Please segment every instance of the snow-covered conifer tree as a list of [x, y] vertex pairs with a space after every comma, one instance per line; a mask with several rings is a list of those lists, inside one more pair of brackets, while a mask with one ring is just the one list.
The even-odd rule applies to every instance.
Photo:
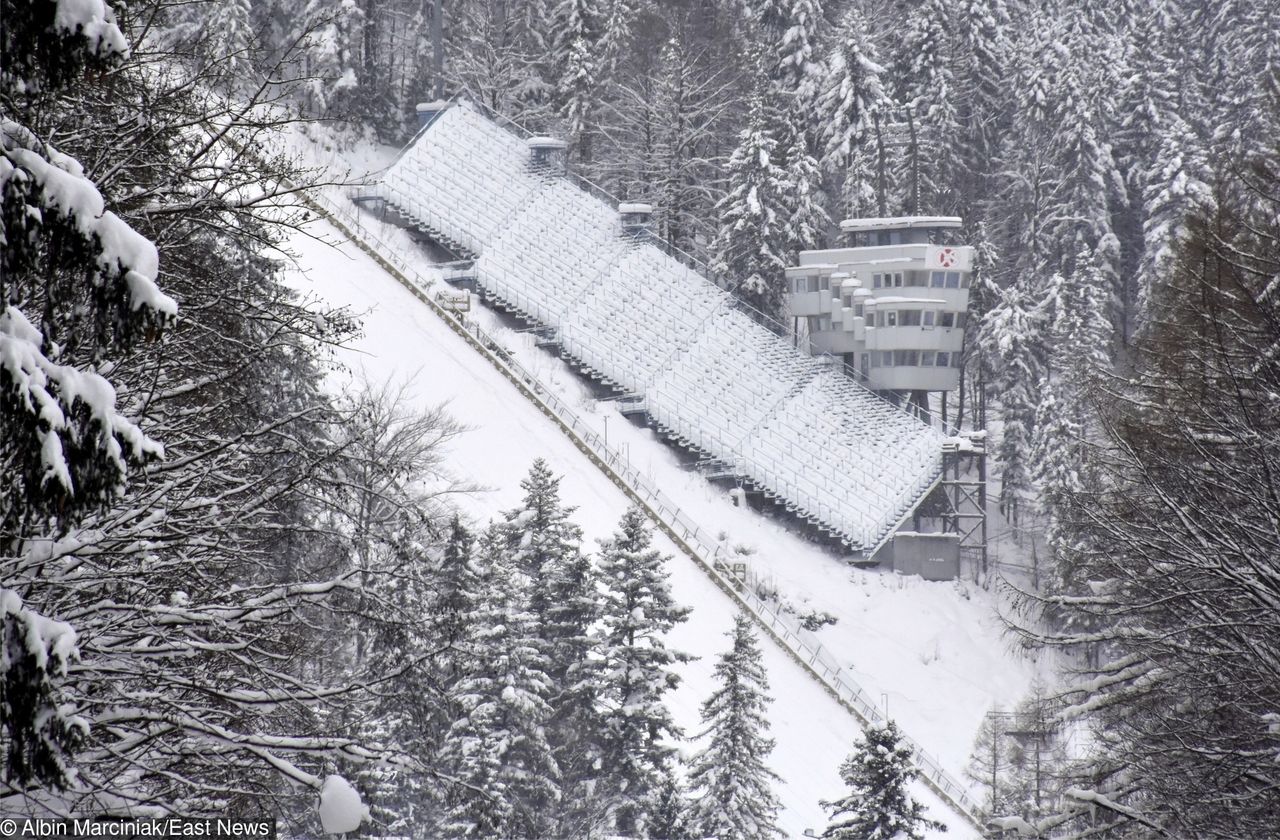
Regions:
[[550, 701], [552, 712], [547, 724], [547, 737], [561, 772], [562, 797], [558, 820], [559, 836], [588, 836], [599, 829], [605, 817], [600, 780], [608, 771], [602, 765], [602, 721], [600, 715], [601, 665], [591, 629], [600, 615], [598, 580], [591, 557], [576, 551], [563, 560], [547, 567], [549, 607], [538, 632], [547, 656], [547, 672], [555, 689]]
[[678, 779], [673, 772], [667, 772], [655, 798], [653, 806], [645, 826], [645, 837], [649, 840], [696, 840], [697, 834], [691, 823], [690, 804]]
[[208, 40], [209, 59], [219, 63], [219, 74], [231, 84], [242, 83], [251, 78], [251, 50], [253, 46], [254, 35], [251, 17], [251, 0], [215, 0], [203, 23]]
[[911, 213], [944, 212], [957, 206], [955, 192], [960, 164], [959, 138], [962, 132], [956, 102], [956, 83], [947, 50], [950, 39], [951, 6], [941, 0], [927, 0], [908, 15], [901, 46], [895, 51], [893, 97], [906, 111], [907, 135], [900, 176], [903, 186], [905, 207]]
[[1171, 272], [1177, 247], [1189, 234], [1188, 220], [1192, 215], [1212, 211], [1215, 199], [1207, 182], [1207, 166], [1197, 140], [1185, 121], [1176, 116], [1171, 118], [1160, 142], [1144, 197], [1144, 254], [1139, 268], [1137, 296], [1137, 322], [1141, 325], [1154, 290]]
[[782, 834], [775, 821], [780, 807], [771, 785], [780, 778], [765, 764], [775, 742], [765, 734], [770, 726], [766, 714], [769, 701], [767, 677], [751, 620], [740, 612], [729, 635], [733, 644], [715, 665], [716, 689], [703, 704], [701, 713], [708, 744], [693, 760], [689, 782], [696, 796], [691, 821], [702, 835], [730, 840], [765, 840]]
[[[776, 50], [776, 62], [773, 77], [787, 106], [795, 106], [795, 113], [802, 117], [807, 116], [822, 75], [822, 69], [817, 52], [824, 20], [821, 0], [790, 0], [782, 10], [785, 16], [774, 24], [766, 19], [764, 38], [777, 40], [771, 42]], [[776, 34], [771, 30], [775, 24], [780, 29]], [[809, 126], [796, 126], [801, 132]]]
[[524, 575], [530, 586], [530, 608], [541, 624], [545, 622], [551, 602], [550, 588], [563, 565], [572, 561], [580, 551], [581, 530], [570, 518], [574, 509], [561, 504], [559, 493], [560, 478], [554, 474], [545, 460], [539, 457], [533, 463], [527, 476], [519, 483], [525, 494], [521, 506], [507, 512], [502, 527], [505, 537], [506, 550], [514, 569]]
[[838, 30], [836, 47], [825, 62], [817, 103], [819, 124], [822, 135], [822, 164], [830, 170], [843, 171], [858, 153], [872, 125], [871, 115], [878, 110], [886, 109], [890, 104], [881, 80], [884, 69], [877, 61], [874, 43], [870, 39], [865, 18], [858, 6], [850, 6], [842, 19]]
[[603, 719], [603, 767], [608, 775], [605, 781], [618, 834], [633, 835], [642, 827], [674, 748], [665, 743], [681, 733], [663, 699], [680, 681], [671, 666], [690, 657], [667, 647], [663, 637], [690, 612], [674, 603], [665, 567], [668, 558], [651, 546], [652, 534], [641, 510], [632, 507], [623, 517], [615, 536], [602, 544], [599, 559], [600, 580], [605, 592], [596, 646], [602, 661], [600, 695]]
[[1000, 395], [1004, 426], [996, 454], [1001, 470], [1001, 488], [999, 496], [1002, 511], [1015, 522], [1022, 502], [1029, 497], [1031, 488], [1030, 452], [1037, 401], [1035, 389], [1043, 374], [1043, 327], [1039, 315], [1020, 284], [996, 292], [996, 305], [986, 314], [979, 336], [979, 341], [996, 376], [991, 384]]
[[559, 772], [543, 729], [552, 712], [548, 702], [554, 688], [548, 676], [533, 614], [526, 609], [526, 587], [521, 575], [507, 565], [504, 550], [505, 533], [492, 527], [477, 546], [476, 562], [485, 594], [473, 614], [471, 635], [472, 667], [453, 689], [460, 713], [446, 737], [440, 754], [450, 775], [460, 783], [450, 786], [440, 835], [448, 837], [544, 837], [551, 833], [554, 808], [560, 796]]
[[742, 131], [728, 165], [728, 192], [717, 205], [720, 218], [720, 231], [713, 249], [715, 253], [713, 269], [726, 285], [737, 289], [739, 295], [765, 313], [777, 313], [781, 304], [787, 255], [786, 227], [791, 219], [786, 199], [786, 174], [779, 164], [781, 156], [772, 134], [766, 87], [758, 84], [751, 100], [748, 124]]
[[911, 749], [903, 743], [901, 732], [891, 719], [883, 725], [869, 725], [854, 751], [840, 768], [841, 777], [850, 790], [842, 799], [822, 803], [831, 813], [832, 820], [821, 836], [833, 840], [922, 840], [924, 829], [945, 830], [945, 826], [925, 817], [923, 806], [910, 797], [908, 785], [919, 775], [912, 762]]
[[590, 158], [589, 131], [598, 102], [601, 65], [597, 49], [601, 26], [599, 3], [595, 0], [563, 0], [556, 12], [557, 21], [554, 59], [558, 80], [556, 92], [569, 135], [578, 147], [579, 154], [585, 159]]
[[[115, 366], [112, 357], [157, 337], [176, 315], [176, 302], [158, 289], [159, 258], [156, 247], [117, 216], [80, 163], [37, 134], [58, 124], [51, 119], [60, 97], [89, 75], [114, 70], [130, 53], [127, 39], [117, 24], [115, 2], [34, 3], [0, 2], [0, 318], [0, 488], [0, 554], [20, 553], [25, 539], [66, 533], [81, 517], [123, 493], [131, 468], [160, 457], [164, 449], [117, 406], [117, 392], [101, 374]], [[0, 645], [6, 651], [0, 677], [0, 729], [7, 744], [7, 775], [22, 785], [41, 783], [63, 786], [73, 780], [67, 754], [80, 742], [84, 727], [59, 694], [58, 684], [76, 653], [76, 631], [31, 609], [17, 593], [0, 586]]]

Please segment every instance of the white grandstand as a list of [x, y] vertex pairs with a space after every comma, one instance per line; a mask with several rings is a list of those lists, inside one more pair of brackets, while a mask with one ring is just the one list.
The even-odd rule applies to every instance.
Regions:
[[431, 121], [384, 176], [383, 195], [388, 203], [448, 249], [475, 259], [473, 276], [486, 295], [508, 308], [555, 331], [562, 350], [597, 379], [643, 400], [645, 410], [662, 432], [728, 468], [855, 551], [874, 552], [937, 481], [942, 467], [942, 434], [876, 396], [844, 375], [830, 357], [808, 357], [738, 307], [727, 293], [650, 242], [625, 235], [616, 206], [580, 188], [560, 173], [534, 163], [526, 142], [463, 101], [433, 112]]

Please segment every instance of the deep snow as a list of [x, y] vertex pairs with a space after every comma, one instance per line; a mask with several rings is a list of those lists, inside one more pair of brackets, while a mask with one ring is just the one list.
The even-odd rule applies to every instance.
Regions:
[[[532, 347], [532, 336], [498, 330], [524, 363], [580, 405], [582, 416], [593, 416], [615, 445], [625, 444], [631, 458], [700, 523], [729, 533], [733, 544], [754, 547], [753, 569], [772, 579], [788, 601], [839, 615], [839, 623], [819, 636], [915, 739], [932, 751], [953, 774], [960, 776], [980, 719], [992, 702], [1015, 702], [1031, 679], [1032, 668], [1008, 654], [988, 593], [957, 584], [940, 584], [854, 569], [761, 516], [733, 506], [726, 493], [678, 467], [674, 454], [603, 402], [598, 404], [559, 360]], [[544, 456], [563, 477], [562, 490], [590, 541], [608, 536], [626, 505], [625, 497], [548, 420], [522, 399], [515, 389], [414, 297], [354, 246], [333, 247], [305, 235], [289, 242], [298, 262], [288, 277], [295, 287], [332, 305], [347, 307], [364, 322], [364, 335], [338, 355], [349, 370], [333, 374], [334, 388], [355, 376], [409, 383], [408, 392], [424, 406], [448, 402], [451, 413], [474, 428], [452, 444], [449, 462], [459, 473], [491, 489], [468, 500], [466, 507], [483, 520], [515, 505], [521, 495], [518, 484], [534, 457]], [[826, 825], [818, 800], [840, 794], [837, 770], [858, 732], [855, 720], [777, 647], [764, 643], [774, 698], [772, 718], [777, 745], [771, 762], [781, 777], [782, 825], [791, 837]], [[695, 608], [691, 620], [673, 633], [672, 644], [701, 658], [681, 669], [684, 682], [672, 699], [673, 712], [689, 734], [698, 731], [698, 706], [710, 690], [713, 659], [726, 645], [734, 606], [689, 559], [677, 555], [670, 566], [677, 599]], [[949, 837], [970, 836], [963, 823], [921, 786], [918, 794], [933, 816], [953, 826]], [[317, 222], [308, 233], [338, 242], [335, 229]], [[658, 545], [674, 555], [674, 547], [659, 536]], [[487, 328], [492, 318], [478, 313]]]

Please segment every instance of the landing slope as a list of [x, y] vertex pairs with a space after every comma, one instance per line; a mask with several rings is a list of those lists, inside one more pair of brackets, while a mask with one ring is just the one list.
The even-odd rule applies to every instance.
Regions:
[[[364, 321], [364, 335], [339, 357], [352, 373], [376, 380], [410, 381], [409, 392], [425, 406], [447, 401], [453, 414], [474, 428], [453, 445], [448, 461], [461, 473], [492, 489], [469, 500], [467, 507], [481, 517], [494, 516], [518, 503], [520, 481], [533, 457], [546, 457], [563, 476], [562, 489], [566, 501], [578, 507], [578, 518], [590, 542], [607, 536], [627, 504], [625, 497], [565, 438], [553, 423], [524, 401], [513, 387], [409, 293], [352, 245], [336, 247], [299, 235], [288, 246], [299, 258], [288, 279], [292, 285], [333, 305], [348, 307]], [[784, 806], [782, 825], [789, 836], [800, 837], [805, 829], [820, 830], [826, 822], [817, 800], [840, 794], [837, 770], [858, 732], [854, 719], [779, 650], [766, 642], [765, 658], [775, 698], [772, 710], [773, 734], [778, 741], [771, 763], [784, 781], [777, 790]], [[678, 720], [692, 734], [698, 729], [698, 705], [711, 689], [711, 669], [716, 655], [724, 648], [734, 606], [689, 560], [677, 555], [671, 567], [676, 598], [695, 609], [690, 620], [673, 635], [672, 644], [700, 658], [683, 669], [684, 682], [671, 703]], [[916, 792], [934, 817], [952, 825], [948, 838], [972, 836], [963, 824], [922, 787]], [[323, 223], [315, 223], [309, 233], [338, 242], [338, 233]], [[675, 555], [675, 547], [659, 536], [660, 548]], [[334, 374], [333, 386], [342, 389], [346, 375]]]

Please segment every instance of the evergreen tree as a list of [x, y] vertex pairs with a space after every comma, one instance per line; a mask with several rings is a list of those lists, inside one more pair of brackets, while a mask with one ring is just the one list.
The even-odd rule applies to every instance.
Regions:
[[877, 62], [875, 48], [869, 37], [864, 16], [858, 6], [850, 6], [840, 24], [837, 46], [826, 62], [818, 100], [818, 118], [823, 134], [823, 167], [838, 171], [846, 170], [864, 145], [872, 125], [871, 115], [877, 111], [886, 109], [889, 103], [881, 81], [884, 70]]
[[591, 559], [579, 551], [548, 570], [550, 605], [539, 635], [547, 653], [548, 675], [556, 691], [550, 701], [552, 713], [547, 725], [547, 737], [562, 775], [562, 796], [558, 832], [559, 836], [589, 836], [597, 831], [605, 815], [599, 781], [608, 772], [602, 767], [601, 718], [598, 705], [601, 688], [600, 672], [601, 668], [591, 631], [600, 614], [597, 578]]
[[[797, 115], [806, 119], [810, 114], [809, 108], [823, 73], [816, 54], [824, 19], [820, 0], [790, 0], [771, 13], [761, 16], [763, 35], [766, 44], [776, 50], [776, 62], [772, 76], [784, 101], [790, 107], [795, 105]], [[780, 20], [776, 15], [781, 12]]]
[[819, 247], [830, 221], [819, 200], [818, 191], [821, 175], [818, 161], [810, 152], [810, 143], [804, 132], [794, 128], [800, 123], [788, 120], [779, 132], [781, 139], [786, 143], [785, 166], [786, 177], [782, 183], [781, 199], [787, 213], [786, 223], [783, 227], [783, 246], [784, 268], [797, 260], [799, 251]]
[[947, 827], [925, 817], [923, 806], [910, 797], [907, 787], [919, 775], [912, 763], [911, 749], [902, 742], [902, 735], [893, 720], [881, 726], [870, 726], [840, 770], [842, 779], [849, 788], [848, 796], [834, 802], [824, 802], [823, 806], [831, 812], [832, 820], [821, 836], [835, 840], [922, 840], [924, 829], [945, 831]]
[[589, 133], [598, 102], [601, 65], [598, 47], [602, 24], [597, 0], [564, 0], [555, 12], [557, 21], [554, 60], [558, 75], [557, 90], [561, 113], [566, 120], [568, 132], [583, 160], [589, 161], [591, 156]]
[[955, 192], [960, 166], [958, 141], [962, 131], [956, 106], [956, 84], [947, 49], [950, 38], [951, 6], [942, 0], [927, 0], [908, 15], [902, 46], [895, 50], [893, 97], [904, 109], [907, 122], [907, 144], [902, 161], [905, 210], [912, 213], [945, 212], [957, 206]]
[[[0, 9], [0, 311], [0, 558], [21, 553], [26, 539], [64, 535], [92, 511], [123, 494], [132, 469], [162, 457], [164, 450], [117, 403], [117, 390], [100, 374], [115, 367], [114, 357], [156, 338], [174, 319], [177, 303], [158, 288], [159, 258], [156, 246], [117, 216], [78, 160], [54, 147], [42, 133], [58, 127], [58, 108], [90, 77], [116, 71], [129, 56], [128, 40], [117, 24], [115, 3], [37, 4], [4, 0]], [[58, 687], [76, 653], [76, 632], [71, 626], [49, 620], [30, 606], [31, 591], [19, 597], [19, 580], [5, 576], [0, 591], [0, 732], [7, 745], [6, 776], [25, 787], [29, 782], [63, 787], [72, 780], [69, 755], [81, 742], [84, 728]], [[105, 123], [133, 118], [127, 110], [119, 107], [97, 116]], [[67, 134], [92, 134], [96, 121], [91, 117]]]
[[454, 699], [461, 711], [446, 737], [440, 754], [451, 776], [460, 783], [450, 786], [441, 834], [447, 837], [544, 837], [551, 833], [553, 809], [560, 796], [558, 769], [543, 730], [551, 712], [548, 700], [553, 691], [536, 633], [535, 618], [525, 605], [526, 585], [517, 572], [505, 564], [502, 532], [490, 529], [479, 544], [477, 562], [485, 595], [474, 612], [471, 636], [473, 668], [454, 686]]
[[739, 613], [729, 634], [733, 645], [715, 664], [716, 689], [702, 706], [702, 720], [710, 743], [694, 758], [689, 781], [697, 793], [691, 820], [704, 835], [729, 840], [757, 840], [782, 835], [775, 821], [780, 806], [770, 784], [781, 779], [765, 764], [775, 742], [764, 734], [770, 726], [765, 712], [769, 703], [767, 677], [761, 662], [761, 654], [750, 619]]
[[999, 496], [1001, 510], [1016, 524], [1021, 503], [1029, 497], [1031, 488], [1030, 455], [1036, 408], [1038, 401], [1035, 389], [1043, 374], [1043, 327], [1040, 315], [1030, 303], [1027, 293], [1019, 285], [995, 292], [996, 303], [984, 319], [979, 340], [990, 366], [997, 374], [988, 384], [1000, 398], [1003, 432], [995, 454], [1001, 469], [1001, 488]]
[[1140, 326], [1147, 319], [1146, 310], [1158, 287], [1172, 271], [1177, 247], [1188, 236], [1188, 219], [1194, 215], [1208, 212], [1212, 209], [1215, 199], [1207, 183], [1207, 166], [1185, 121], [1174, 118], [1161, 140], [1144, 197], [1144, 254], [1139, 268], [1137, 298], [1137, 320]]
[[698, 840], [691, 823], [690, 804], [675, 774], [667, 771], [657, 795], [645, 826], [645, 837], [649, 840]]
[[580, 552], [581, 529], [570, 520], [574, 509], [561, 504], [559, 493], [560, 478], [554, 474], [545, 460], [539, 457], [532, 463], [528, 476], [519, 483], [525, 494], [521, 506], [507, 512], [502, 526], [505, 538], [505, 549], [512, 565], [528, 582], [530, 587], [530, 608], [540, 625], [544, 627], [552, 604], [551, 586], [565, 565], [572, 563]]
[[218, 63], [221, 72], [229, 87], [252, 79], [252, 55], [254, 36], [251, 18], [251, 0], [215, 0], [204, 22], [205, 30], [210, 40], [208, 47], [212, 60]]
[[681, 734], [662, 698], [679, 684], [671, 666], [689, 659], [688, 655], [667, 648], [662, 638], [678, 623], [685, 620], [690, 610], [674, 605], [665, 567], [667, 558], [651, 546], [652, 535], [642, 512], [635, 507], [625, 513], [614, 536], [602, 544], [599, 560], [599, 576], [605, 590], [597, 641], [602, 663], [599, 694], [603, 717], [601, 766], [609, 773], [605, 782], [618, 834], [635, 835], [644, 822], [674, 749], [664, 742]]
[[956, 122], [962, 132], [960, 157], [963, 162], [964, 174], [959, 187], [963, 216], [972, 217], [989, 193], [1000, 152], [1000, 146], [1008, 127], [1008, 100], [1005, 94], [1009, 61], [1011, 18], [1005, 0], [967, 0], [960, 4], [953, 17], [956, 28], [953, 69], [959, 103], [956, 109]]
[[720, 219], [720, 231], [714, 246], [715, 260], [711, 268], [724, 284], [730, 285], [749, 303], [767, 314], [776, 314], [781, 306], [785, 268], [787, 264], [787, 226], [791, 217], [786, 201], [786, 175], [779, 163], [781, 156], [771, 132], [765, 89], [757, 84], [750, 106], [748, 125], [741, 133], [728, 166], [728, 192], [716, 206]]

